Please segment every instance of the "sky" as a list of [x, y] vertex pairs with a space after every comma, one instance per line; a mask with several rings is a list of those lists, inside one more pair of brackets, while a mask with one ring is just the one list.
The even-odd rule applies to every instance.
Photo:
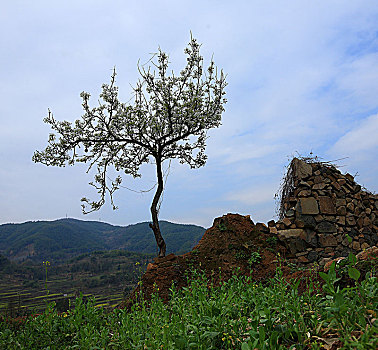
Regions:
[[212, 56], [217, 67], [227, 73], [226, 103], [220, 127], [209, 131], [206, 152], [208, 159], [206, 166], [194, 170], [175, 161], [171, 163], [161, 206], [160, 219], [209, 227], [215, 218], [231, 212], [250, 216], [254, 222], [265, 222], [276, 218], [276, 204], [274, 199], [287, 165], [293, 156], [317, 155], [323, 161], [334, 161], [342, 172], [356, 175], [356, 181], [374, 193], [378, 191], [378, 6], [377, 0], [322, 1], [258, 1], [254, 0], [128, 1], [107, 0], [25, 1], [3, 1], [0, 17], [0, 224], [71, 217], [86, 220], [98, 220], [121, 226], [150, 220], [150, 206], [154, 192], [137, 192], [153, 187], [156, 181], [154, 164], [142, 165], [140, 179], [124, 176], [123, 187], [113, 196], [119, 209], [113, 211], [108, 201], [100, 211], [85, 215], [81, 211], [81, 197], [96, 199], [96, 192], [88, 185], [94, 173], [87, 174], [84, 164], [59, 168], [32, 163], [33, 152], [46, 148], [50, 127], [42, 122], [49, 108], [57, 119], [72, 121], [81, 118], [82, 112], [80, 93], [84, 91], [91, 93], [91, 107], [96, 106], [103, 82], [109, 84], [112, 68], [116, 66], [120, 100], [127, 102], [138, 79], [137, 63], [146, 63], [159, 47], [170, 56], [171, 68], [178, 73], [185, 65], [184, 49], [190, 40], [190, 32], [200, 42], [205, 68]]

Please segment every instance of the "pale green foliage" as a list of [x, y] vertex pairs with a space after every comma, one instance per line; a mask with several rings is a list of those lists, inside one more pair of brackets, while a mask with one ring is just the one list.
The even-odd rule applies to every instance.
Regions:
[[202, 167], [206, 163], [205, 146], [207, 130], [219, 126], [221, 122], [221, 115], [224, 110], [226, 78], [222, 71], [218, 72], [212, 61], [204, 74], [203, 69], [203, 59], [199, 52], [201, 47], [193, 37], [184, 52], [187, 56], [187, 66], [177, 75], [168, 73], [169, 56], [160, 50], [151, 59], [153, 69], [137, 66], [141, 77], [134, 89], [134, 104], [120, 102], [118, 98], [118, 88], [115, 84], [116, 72], [113, 72], [110, 84], [103, 84], [98, 107], [89, 106], [90, 93], [81, 92], [84, 112], [83, 117], [73, 123], [55, 120], [50, 110], [44, 122], [50, 124], [56, 134], [50, 134], [47, 148], [43, 151], [35, 151], [32, 161], [54, 166], [72, 165], [78, 162], [89, 163], [88, 172], [92, 167], [97, 166], [97, 172], [91, 185], [95, 187], [100, 195], [99, 201], [91, 201], [83, 197], [82, 201], [90, 205], [90, 211], [97, 210], [105, 203], [105, 193], [109, 193], [114, 210], [113, 194], [120, 186], [123, 179], [119, 176], [108, 184], [107, 171], [112, 167], [134, 177], [140, 177], [139, 168], [144, 163], [148, 163], [152, 156], [160, 165], [164, 160], [176, 158], [182, 163], [187, 163], [192, 168]]

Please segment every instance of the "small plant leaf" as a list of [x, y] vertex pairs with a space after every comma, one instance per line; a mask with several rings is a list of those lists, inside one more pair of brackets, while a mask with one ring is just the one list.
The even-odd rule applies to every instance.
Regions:
[[355, 280], [355, 281], [359, 281], [357, 280], [359, 279], [361, 274], [360, 275], [360, 271], [357, 270], [357, 269], [353, 267], [349, 267], [348, 269], [348, 273], [349, 277]]

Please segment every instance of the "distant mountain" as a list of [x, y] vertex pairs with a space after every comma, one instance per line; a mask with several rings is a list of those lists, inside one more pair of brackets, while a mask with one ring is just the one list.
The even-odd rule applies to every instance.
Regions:
[[[53, 221], [35, 221], [18, 224], [6, 224], [0, 225], [0, 254], [11, 260], [21, 261], [27, 259], [38, 261], [50, 260], [61, 261], [85, 253], [98, 250], [105, 250], [124, 249], [130, 251], [151, 254], [157, 254], [156, 244], [153, 233], [147, 222], [140, 223], [123, 227], [95, 221], [85, 221], [74, 219], [61, 219]], [[190, 251], [192, 247], [198, 243], [205, 231], [203, 227], [192, 225], [171, 223], [166, 221], [160, 221], [160, 227], [167, 246], [167, 253], [182, 253]]]

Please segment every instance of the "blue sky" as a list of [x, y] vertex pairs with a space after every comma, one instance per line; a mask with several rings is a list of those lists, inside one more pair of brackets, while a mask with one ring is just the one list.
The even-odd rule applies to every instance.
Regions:
[[[209, 228], [214, 218], [230, 212], [251, 215], [252, 220], [265, 222], [275, 217], [274, 197], [289, 159], [296, 154], [307, 155], [311, 152], [327, 161], [347, 157], [338, 163], [341, 171], [359, 175], [355, 179], [371, 191], [378, 191], [378, 1], [372, 1], [181, 1], [14, 1], [3, 2], [0, 14], [0, 162], [0, 223], [55, 219], [67, 216], [87, 220], [99, 220], [122, 226], [151, 219], [149, 210], [153, 192], [139, 194], [123, 188], [114, 196], [119, 209], [114, 212], [108, 203], [98, 212], [84, 216], [81, 212], [80, 199], [84, 196], [95, 199], [95, 193], [88, 184], [92, 179], [83, 166], [53, 168], [31, 162], [33, 152], [46, 146], [50, 128], [42, 122], [49, 107], [58, 120], [74, 121], [82, 115], [80, 91], [90, 92], [94, 106], [103, 83], [108, 83], [115, 65], [121, 100], [127, 101], [138, 78], [137, 61], [146, 62], [159, 46], [170, 55], [173, 70], [178, 71], [185, 65], [184, 50], [192, 34], [202, 45], [201, 52], [207, 65], [212, 54], [217, 66], [228, 74], [227, 103], [221, 126], [210, 131], [207, 146], [208, 161], [205, 167], [196, 170], [172, 161], [159, 218], [175, 222], [199, 224]], [[142, 166], [142, 179], [124, 178], [123, 185], [136, 190], [148, 189], [155, 184], [155, 170], [152, 164]]]

